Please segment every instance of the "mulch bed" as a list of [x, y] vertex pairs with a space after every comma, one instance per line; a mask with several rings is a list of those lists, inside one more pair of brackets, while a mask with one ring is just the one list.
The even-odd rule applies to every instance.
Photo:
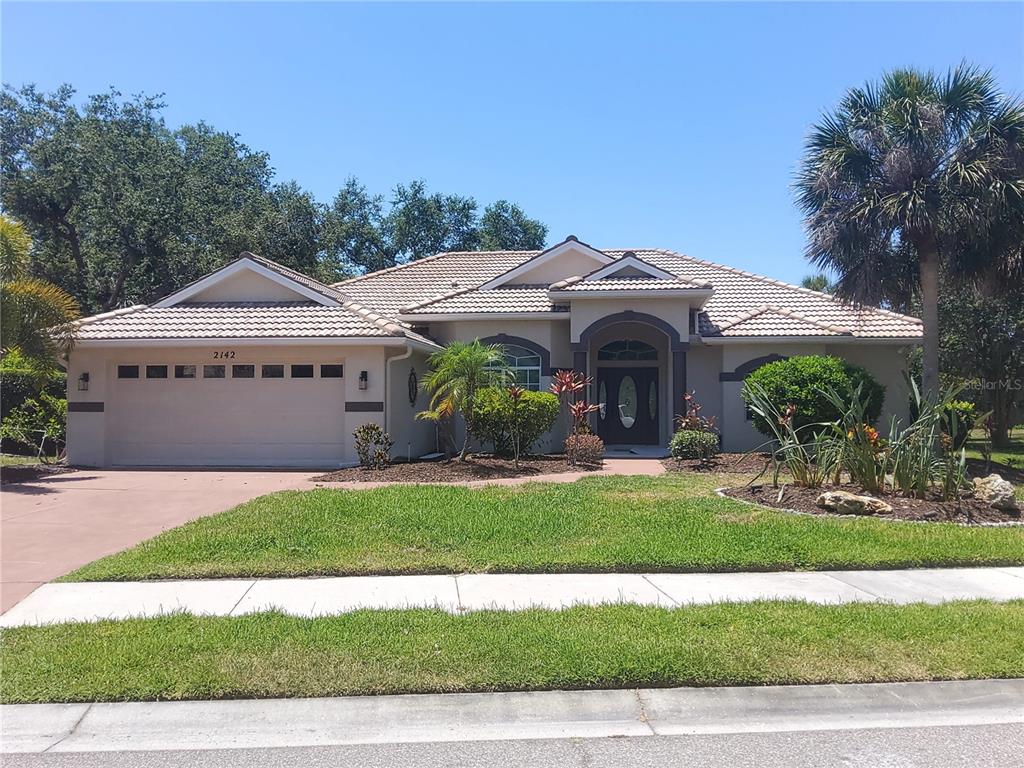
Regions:
[[728, 472], [748, 474], [760, 472], [770, 460], [770, 456], [766, 454], [754, 453], [722, 453], [703, 464], [698, 460], [666, 458], [661, 462], [668, 472], [704, 472], [717, 473]]
[[74, 468], [61, 464], [55, 464], [49, 465], [42, 464], [38, 465], [19, 465], [0, 468], [0, 484], [29, 483], [49, 475], [66, 473], [75, 471]]
[[870, 495], [883, 500], [893, 507], [893, 513], [844, 517], [870, 517], [882, 519], [928, 522], [950, 522], [966, 524], [1019, 523], [1022, 519], [1019, 513], [1010, 513], [993, 509], [984, 502], [971, 498], [963, 498], [959, 501], [944, 501], [937, 499], [916, 499], [884, 494], [865, 494], [862, 489], [852, 485], [830, 486], [817, 489], [786, 485], [782, 499], [778, 500], [779, 489], [770, 485], [752, 485], [726, 489], [722, 492], [730, 497], [777, 509], [792, 510], [809, 514], [837, 517], [842, 516], [817, 506], [815, 502], [821, 493], [828, 490], [844, 490], [860, 495]]
[[511, 460], [488, 455], [472, 455], [463, 463], [456, 459], [449, 461], [421, 461], [394, 463], [383, 469], [368, 469], [360, 467], [345, 468], [312, 478], [317, 482], [394, 482], [417, 483], [453, 483], [480, 480], [523, 477], [596, 470], [601, 467], [569, 466], [563, 456], [532, 456], [520, 459], [518, 469]]

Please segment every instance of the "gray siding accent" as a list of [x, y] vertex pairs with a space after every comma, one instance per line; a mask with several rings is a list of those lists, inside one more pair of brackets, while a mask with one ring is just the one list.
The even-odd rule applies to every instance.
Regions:
[[384, 412], [384, 405], [383, 401], [347, 401], [345, 404], [345, 412]]
[[104, 402], [100, 401], [68, 401], [68, 412], [104, 412]]
[[720, 382], [737, 382], [744, 381], [748, 375], [761, 366], [771, 362], [788, 359], [786, 356], [775, 354], [769, 354], [748, 361], [739, 366], [733, 371], [720, 372], [719, 377]]

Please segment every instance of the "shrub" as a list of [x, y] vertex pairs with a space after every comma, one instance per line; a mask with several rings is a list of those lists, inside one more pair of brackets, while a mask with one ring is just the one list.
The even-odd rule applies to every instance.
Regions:
[[[843, 414], [830, 399], [827, 394], [830, 390], [838, 394], [844, 402], [849, 402], [859, 386], [865, 403], [864, 413], [868, 424], [872, 424], [878, 420], [884, 399], [884, 388], [865, 370], [834, 356], [800, 356], [763, 365], [748, 376], [742, 390], [742, 397], [749, 407], [752, 403], [750, 384], [758, 385], [776, 410], [794, 406], [792, 420], [794, 429], [801, 430], [806, 426], [838, 421]], [[752, 408], [755, 428], [764, 435], [775, 437], [774, 425], [769, 424], [766, 417]]]
[[782, 468], [789, 471], [795, 485], [814, 488], [819, 487], [829, 478], [837, 474], [842, 457], [840, 442], [836, 440], [836, 421], [824, 428], [817, 424], [809, 424], [798, 427], [795, 422], [796, 406], [791, 404], [779, 411], [766, 390], [756, 381], [748, 380], [744, 387], [745, 396], [754, 415], [770, 427], [774, 443], [772, 452], [773, 482], [777, 486]]
[[827, 393], [837, 408], [845, 408], [843, 415], [832, 429], [841, 467], [848, 471], [852, 481], [873, 492], [884, 491], [888, 483], [892, 492], [920, 498], [936, 490], [944, 500], [956, 499], [961, 489], [969, 486], [966, 465], [966, 455], [962, 445], [972, 419], [961, 421], [962, 401], [955, 401], [956, 389], [949, 389], [937, 402], [922, 397], [915, 382], [910, 381], [914, 417], [905, 428], [894, 416], [890, 425], [888, 438], [883, 439], [876, 429], [865, 423], [865, 402], [859, 386], [848, 403], [836, 391]]
[[570, 465], [599, 466], [603, 463], [604, 449], [604, 444], [599, 436], [592, 434], [575, 434], [567, 438], [565, 442], [565, 451]]
[[49, 395], [64, 399], [66, 392], [66, 375], [58, 370], [40, 369], [13, 349], [5, 355], [0, 366], [0, 417], [5, 417], [14, 409], [20, 406], [28, 399], [37, 397], [41, 391]]
[[672, 456], [677, 459], [699, 459], [704, 462], [720, 453], [719, 438], [714, 432], [688, 429], [683, 429], [676, 432], [671, 439], [669, 448]]
[[717, 420], [715, 416], [705, 417], [699, 414], [703, 407], [697, 400], [694, 392], [684, 394], [684, 413], [676, 416], [676, 430], [682, 430], [717, 433]]
[[393, 441], [389, 434], [378, 425], [374, 423], [368, 423], [360, 426], [353, 433], [356, 443], [356, 450], [360, 465], [365, 468], [381, 469], [386, 467], [390, 462], [390, 451], [393, 445]]
[[962, 400], [951, 400], [942, 406], [942, 430], [945, 435], [949, 436], [952, 441], [952, 447], [956, 450], [961, 449], [965, 444], [978, 417], [975, 404], [971, 402]]
[[567, 460], [570, 466], [580, 463], [582, 455], [591, 455], [596, 449], [598, 458], [595, 463], [600, 463], [603, 459], [604, 442], [598, 438], [591, 448], [584, 447], [588, 442], [577, 439], [584, 436], [593, 437], [588, 422], [589, 415], [598, 411], [600, 407], [581, 398], [593, 379], [577, 371], [560, 370], [553, 375], [550, 390], [566, 408], [570, 422], [570, 434], [565, 444]]
[[66, 438], [67, 400], [41, 392], [37, 398], [30, 398], [14, 409], [0, 422], [0, 436], [33, 448], [38, 458], [43, 459], [49, 448], [59, 459], [63, 454]]
[[559, 402], [557, 397], [552, 393], [519, 390], [518, 402], [514, 402], [507, 388], [488, 387], [478, 391], [474, 403], [471, 424], [472, 434], [479, 439], [491, 444], [496, 454], [507, 456], [514, 454], [512, 434], [518, 432], [519, 454], [528, 454], [535, 443], [553, 427], [559, 412]]

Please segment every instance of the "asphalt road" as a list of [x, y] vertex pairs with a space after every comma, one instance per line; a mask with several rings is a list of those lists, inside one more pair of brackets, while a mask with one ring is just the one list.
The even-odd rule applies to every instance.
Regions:
[[870, 729], [681, 736], [426, 743], [287, 748], [3, 755], [4, 768], [252, 768], [263, 765], [278, 768], [401, 768], [406, 767], [511, 768], [637, 766], [704, 768], [829, 768], [928, 768], [952, 766], [959, 768], [1019, 768], [1024, 750], [1024, 724]]

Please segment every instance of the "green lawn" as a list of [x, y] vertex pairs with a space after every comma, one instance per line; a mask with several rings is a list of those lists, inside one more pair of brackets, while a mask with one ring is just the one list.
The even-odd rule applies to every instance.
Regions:
[[457, 616], [434, 610], [363, 611], [331, 618], [304, 619], [269, 613], [231, 618], [187, 616], [5, 630], [0, 647], [3, 702], [160, 700], [553, 689], [865, 682], [1024, 677], [1024, 601], [1002, 604], [979, 602], [902, 606], [872, 605], [818, 606], [801, 603], [773, 602], [666, 609], [634, 606], [578, 607], [564, 611], [478, 612]]
[[[1016, 495], [1019, 500], [1024, 501], [1024, 428], [1017, 428], [1010, 431], [1010, 444], [1002, 449], [992, 451], [990, 471], [999, 474], [1016, 485]], [[987, 441], [983, 434], [978, 432], [976, 437], [967, 441], [966, 452], [968, 459], [984, 460], [982, 449]]]
[[759, 508], [715, 496], [711, 490], [729, 478], [682, 473], [659, 477], [593, 477], [571, 484], [535, 484], [515, 487], [395, 486], [363, 491], [321, 489], [264, 496], [222, 514], [194, 521], [124, 552], [94, 562], [65, 578], [72, 580], [112, 580], [299, 575], [465, 572], [686, 571], [815, 569], [1024, 564], [1024, 529], [967, 528], [944, 524], [907, 524], [864, 519], [815, 518]]
[[12, 454], [0, 454], [0, 467], [8, 467], [32, 465], [36, 465], [41, 463], [37, 457], [33, 456], [16, 455]]

